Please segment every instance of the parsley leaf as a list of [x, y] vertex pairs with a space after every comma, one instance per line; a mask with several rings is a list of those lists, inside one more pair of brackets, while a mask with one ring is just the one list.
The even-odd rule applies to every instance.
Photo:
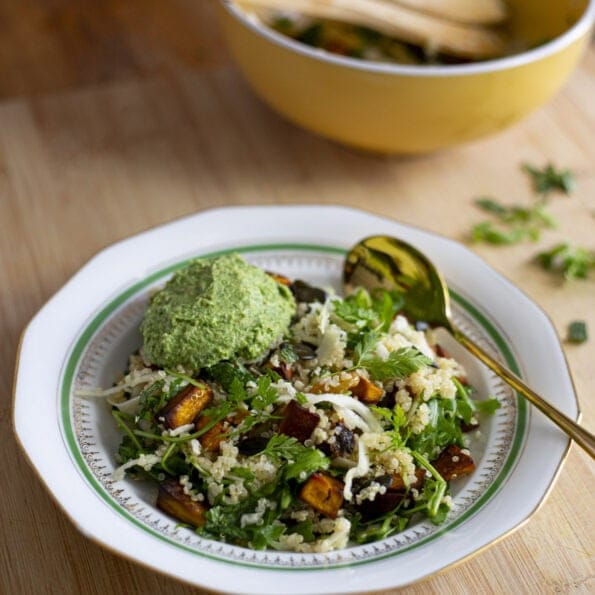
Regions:
[[405, 445], [408, 435], [403, 436], [402, 429], [407, 423], [407, 416], [400, 405], [396, 405], [392, 410], [387, 408], [374, 406], [370, 407], [371, 410], [390, 424], [390, 429], [384, 432], [390, 436], [392, 445], [395, 449]]
[[207, 408], [202, 412], [202, 416], [209, 418], [211, 426], [224, 419], [241, 406], [239, 405], [249, 399], [242, 382], [239, 377], [234, 377], [230, 384], [226, 399], [217, 403]]
[[584, 279], [588, 278], [590, 270], [595, 268], [595, 252], [583, 247], [574, 247], [567, 243], [560, 243], [547, 251], [539, 253], [537, 257], [538, 261], [544, 269], [556, 272], [562, 273], [566, 280], [577, 279]]
[[372, 379], [383, 381], [390, 379], [403, 378], [431, 364], [432, 360], [416, 349], [412, 347], [403, 347], [395, 351], [391, 352], [386, 360], [368, 353], [363, 355], [358, 361], [358, 367], [362, 367], [368, 370]]
[[295, 438], [281, 434], [271, 437], [266, 446], [258, 455], [264, 454], [276, 462], [285, 462], [286, 466], [283, 472], [284, 479], [298, 479], [302, 473], [308, 475], [320, 469], [327, 469], [330, 463], [329, 459], [318, 449], [311, 447], [306, 447]]
[[[277, 392], [275, 388], [271, 386], [272, 381], [270, 376], [261, 376], [258, 380], [256, 387], [252, 395], [248, 397], [250, 400], [250, 412], [233, 434], [237, 434], [246, 433], [256, 426], [276, 417], [269, 412], [269, 408], [277, 399]], [[246, 399], [245, 395], [242, 400]]]
[[548, 164], [542, 169], [537, 168], [525, 162], [522, 166], [522, 170], [528, 174], [531, 178], [533, 187], [536, 192], [540, 194], [546, 195], [552, 191], [556, 190], [568, 195], [575, 189], [575, 179], [572, 171], [568, 169], [564, 169], [556, 170], [552, 164]]
[[531, 207], [524, 207], [516, 205], [504, 205], [490, 198], [481, 198], [474, 201], [477, 207], [496, 216], [497, 222], [487, 221], [481, 222], [473, 226], [471, 233], [472, 240], [476, 242], [482, 241], [488, 243], [499, 245], [506, 245], [515, 244], [525, 240], [535, 241], [539, 240], [541, 228], [553, 228], [557, 226], [556, 221], [541, 202]]
[[357, 367], [359, 367], [365, 359], [370, 357], [375, 348], [380, 336], [378, 333], [372, 331], [361, 335], [354, 348], [354, 357]]
[[403, 294], [395, 290], [391, 291], [381, 288], [376, 288], [370, 293], [362, 288], [358, 288], [355, 292], [340, 301], [334, 301], [334, 314], [352, 327], [351, 332], [360, 332], [365, 330], [386, 332], [389, 328], [395, 315], [404, 306]]
[[277, 392], [275, 388], [271, 386], [272, 382], [270, 376], [263, 376], [258, 379], [256, 388], [251, 400], [251, 408], [257, 411], [264, 411], [267, 407], [275, 402], [277, 398]]
[[319, 470], [329, 468], [330, 461], [321, 451], [315, 448], [306, 448], [294, 462], [287, 465], [284, 472], [285, 479], [296, 479], [301, 481], [306, 477]]

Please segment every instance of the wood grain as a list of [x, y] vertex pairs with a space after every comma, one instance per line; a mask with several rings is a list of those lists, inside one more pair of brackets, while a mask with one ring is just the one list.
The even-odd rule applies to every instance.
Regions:
[[[166, 221], [210, 207], [237, 204], [333, 203], [361, 207], [462, 240], [481, 215], [470, 206], [472, 197], [488, 194], [513, 202], [527, 202], [531, 193], [518, 165], [525, 160], [541, 165], [548, 161], [575, 169], [579, 188], [571, 198], [554, 198], [551, 208], [560, 223], [559, 230], [546, 233], [540, 243], [500, 249], [475, 245], [471, 248], [519, 286], [548, 312], [561, 336], [572, 318], [586, 319], [595, 334], [594, 281], [562, 285], [532, 263], [533, 254], [566, 237], [593, 247], [595, 200], [595, 50], [591, 50], [564, 90], [551, 104], [511, 130], [479, 143], [424, 157], [393, 159], [359, 154], [305, 133], [277, 117], [254, 97], [227, 61], [209, 2], [123, 3], [73, 3], [56, 1], [20, 3], [0, 1], [0, 169], [0, 365], [6, 380], [0, 384], [0, 467], [3, 471], [3, 500], [0, 509], [0, 594], [191, 593], [201, 592], [115, 556], [82, 537], [50, 498], [11, 436], [11, 379], [20, 333], [38, 308], [82, 265], [99, 250], [117, 240]], [[401, 591], [405, 593], [590, 593], [594, 592], [593, 521], [594, 465], [574, 446], [549, 499], [524, 527], [484, 552], [430, 579]], [[565, 346], [587, 427], [595, 428], [592, 373], [595, 338], [583, 346]]]

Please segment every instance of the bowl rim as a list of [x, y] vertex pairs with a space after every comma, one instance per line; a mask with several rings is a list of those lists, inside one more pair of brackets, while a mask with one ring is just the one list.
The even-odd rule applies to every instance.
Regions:
[[426, 66], [409, 65], [375, 62], [336, 55], [326, 51], [314, 48], [287, 37], [266, 26], [253, 16], [246, 13], [231, 0], [219, 0], [222, 6], [227, 13], [239, 21], [250, 30], [278, 46], [318, 61], [366, 72], [419, 77], [435, 77], [464, 76], [489, 73], [522, 66], [546, 58], [567, 47], [587, 33], [595, 23], [595, 0], [589, 0], [580, 18], [567, 30], [559, 36], [536, 48], [502, 58], [475, 63], [452, 65]]

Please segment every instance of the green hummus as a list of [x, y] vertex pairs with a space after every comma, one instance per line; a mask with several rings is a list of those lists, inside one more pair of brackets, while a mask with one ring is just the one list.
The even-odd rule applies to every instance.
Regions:
[[192, 371], [226, 360], [240, 359], [245, 361], [258, 360], [285, 333], [295, 312], [295, 302], [290, 290], [274, 280], [262, 270], [247, 263], [238, 253], [214, 258], [194, 260], [185, 268], [175, 273], [165, 287], [152, 296], [141, 327], [145, 356], [151, 363], [164, 367], [174, 368], [180, 365]]

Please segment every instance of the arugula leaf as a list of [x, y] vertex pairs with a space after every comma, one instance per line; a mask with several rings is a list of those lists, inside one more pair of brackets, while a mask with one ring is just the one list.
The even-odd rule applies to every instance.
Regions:
[[274, 502], [278, 501], [279, 485], [275, 483], [269, 485], [237, 504], [229, 505], [219, 504], [210, 508], [205, 515], [206, 522], [204, 526], [197, 529], [197, 533], [218, 540], [222, 540], [260, 550], [270, 547], [286, 530], [285, 525], [278, 521], [281, 511], [276, 504], [272, 507], [267, 507], [262, 515], [262, 519], [259, 523], [242, 525], [242, 515], [253, 513], [257, 507], [259, 499], [265, 497]]
[[501, 407], [500, 402], [495, 398], [490, 398], [485, 400], [479, 401], [472, 401], [476, 410], [481, 413], [492, 414]]
[[472, 388], [464, 385], [456, 378], [451, 379], [456, 387], [456, 393], [457, 413], [467, 425], [471, 422], [471, 418], [475, 412], [479, 412], [489, 414], [493, 414], [501, 405], [498, 399], [494, 398], [489, 398], [482, 401], [471, 399], [470, 395]]
[[586, 342], [588, 339], [587, 323], [583, 321], [574, 321], [569, 324], [568, 329], [567, 341], [571, 343], [577, 343], [577, 344]]
[[539, 253], [537, 257], [538, 261], [544, 269], [556, 272], [562, 273], [566, 280], [579, 279], [587, 279], [591, 269], [595, 268], [595, 252], [583, 247], [574, 247], [567, 243], [560, 243], [549, 250]]
[[315, 537], [314, 536], [313, 525], [312, 520], [308, 519], [298, 523], [292, 528], [292, 532], [300, 534], [304, 539], [305, 542], [310, 542], [314, 541]]
[[408, 447], [429, 459], [433, 459], [447, 446], [453, 444], [463, 446], [463, 434], [459, 423], [462, 418], [458, 413], [458, 404], [456, 399], [444, 399], [439, 397], [430, 399], [427, 403], [429, 410], [429, 421], [425, 428], [418, 434], [412, 434], [407, 442]]
[[534, 190], [540, 194], [546, 195], [552, 191], [556, 190], [568, 195], [575, 189], [575, 181], [573, 172], [568, 169], [564, 169], [556, 170], [552, 164], [547, 164], [542, 170], [527, 163], [523, 163], [521, 169], [530, 176]]
[[404, 347], [392, 352], [391, 352], [386, 360], [370, 354], [365, 355], [358, 360], [357, 366], [367, 369], [371, 377], [375, 380], [384, 381], [390, 379], [403, 378], [431, 364], [432, 360], [413, 347]]
[[407, 526], [409, 522], [409, 518], [405, 516], [400, 516], [397, 509], [392, 511], [381, 517], [367, 522], [362, 522], [356, 517], [352, 520], [351, 538], [359, 544], [363, 544], [383, 539], [393, 534], [403, 531]]
[[426, 501], [426, 505], [428, 517], [437, 524], [443, 521], [445, 517], [444, 512], [448, 513], [448, 508], [441, 510], [443, 497], [447, 494], [448, 485], [437, 470], [429, 462], [424, 456], [417, 452], [412, 451], [412, 455], [416, 462], [427, 471], [431, 474], [432, 478], [425, 480], [423, 490], [423, 496]]

